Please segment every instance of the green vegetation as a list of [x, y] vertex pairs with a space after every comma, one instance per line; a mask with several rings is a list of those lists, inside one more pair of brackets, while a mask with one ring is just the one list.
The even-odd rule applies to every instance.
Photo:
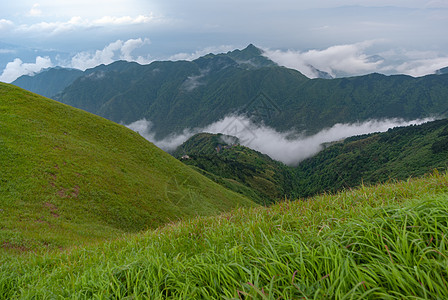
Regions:
[[[448, 173], [435, 172], [418, 179], [409, 178], [447, 167], [448, 149], [448, 119], [417, 126], [392, 129], [385, 133], [354, 137], [330, 146], [315, 157], [303, 162], [296, 168], [288, 167], [223, 135], [200, 134], [187, 141], [175, 156], [187, 154], [182, 163], [123, 126], [0, 82], [0, 299], [122, 299], [404, 299], [448, 299]], [[446, 75], [419, 77], [373, 75], [335, 80], [308, 80], [298, 72], [271, 65], [254, 46], [245, 49], [221, 55], [208, 55], [193, 62], [157, 62], [147, 66], [122, 62], [93, 69], [66, 88], [59, 98], [114, 120], [127, 121], [149, 116], [160, 136], [172, 131], [213, 122], [216, 118], [243, 106], [261, 92], [280, 101], [276, 104], [281, 110], [268, 123], [279, 130], [300, 122], [315, 130], [341, 120], [347, 122], [375, 117], [392, 117], [399, 110], [407, 119], [448, 111]], [[289, 199], [340, 190], [338, 194], [325, 193], [306, 199], [277, 201], [287, 195]], [[258, 206], [248, 197], [261, 204], [276, 203], [268, 207]], [[405, 179], [401, 183], [389, 178]]]
[[434, 169], [444, 170], [448, 169], [448, 118], [416, 126], [400, 127], [391, 129], [387, 132], [348, 138], [343, 142], [332, 145], [315, 156], [300, 163], [294, 171], [297, 182], [295, 191], [298, 195], [305, 197], [326, 191], [333, 192], [349, 187], [353, 187], [365, 183], [374, 183], [385, 182], [391, 179], [405, 180], [410, 177], [418, 177], [430, 172]]
[[65, 87], [69, 86], [71, 84], [78, 78], [84, 75], [83, 71], [75, 69], [67, 69], [57, 67], [59, 68], [52, 68], [41, 72], [32, 76], [28, 75], [24, 75], [15, 80], [13, 84], [22, 88], [33, 92], [46, 97], [52, 97], [63, 91]]
[[[204, 133], [195, 135], [185, 142], [173, 155], [184, 163], [192, 167], [216, 182], [257, 202], [266, 205], [287, 198], [309, 197], [324, 192], [334, 192], [347, 188], [359, 186], [363, 183], [374, 184], [387, 181], [391, 179], [405, 180], [410, 177], [418, 177], [431, 172], [435, 169], [446, 170], [448, 166], [448, 118], [414, 126], [393, 128], [386, 132], [353, 137], [341, 142], [334, 142], [315, 156], [302, 162], [296, 167], [289, 167], [247, 147], [227, 144], [220, 135]], [[188, 159], [180, 159], [184, 155], [188, 155]], [[220, 145], [221, 151], [215, 150]]]
[[0, 83], [0, 249], [18, 252], [69, 247], [114, 238], [123, 234], [157, 227], [168, 222], [200, 215], [213, 215], [240, 206], [254, 206], [253, 202], [218, 185], [187, 167], [134, 132], [125, 127], [99, 117], [25, 91], [11, 85]]
[[[285, 196], [290, 196], [295, 188], [291, 169], [278, 161], [273, 160], [268, 156], [247, 147], [241, 146], [237, 138], [220, 134], [201, 133], [192, 137], [179, 147], [173, 154], [177, 158], [186, 164], [193, 167], [209, 178], [229, 189], [239, 193], [251, 199], [260, 204], [268, 205], [285, 198]], [[182, 159], [183, 155], [188, 155], [187, 158]]]
[[[148, 65], [139, 65], [135, 63], [118, 62], [105, 66], [101, 66], [88, 70], [60, 93], [52, 98], [64, 103], [83, 109], [116, 122], [127, 124], [145, 118], [151, 121], [157, 138], [165, 137], [173, 133], [180, 133], [186, 128], [204, 127], [228, 115], [237, 112], [244, 113], [257, 118], [265, 124], [279, 131], [297, 130], [311, 134], [338, 123], [350, 123], [372, 119], [393, 118], [413, 119], [435, 115], [447, 116], [448, 110], [448, 74], [433, 75], [417, 78], [406, 76], [386, 76], [378, 74], [338, 79], [309, 79], [297, 71], [279, 66], [262, 55], [262, 51], [251, 45], [244, 49], [216, 55], [210, 54], [192, 61], [162, 62], [154, 62]], [[255, 113], [249, 103], [262, 94], [268, 97], [267, 104], [269, 109], [275, 108], [269, 118]]]
[[63, 298], [80, 299], [92, 298], [173, 299], [393, 299], [444, 299], [448, 297], [448, 243], [446, 235], [448, 220], [448, 175], [436, 173], [424, 178], [352, 190], [334, 195], [322, 195], [305, 201], [283, 202], [267, 208], [240, 209], [217, 217], [200, 218], [174, 223], [159, 229], [94, 246], [58, 253], [49, 253], [44, 255], [4, 256], [0, 257], [0, 297], [7, 299]]

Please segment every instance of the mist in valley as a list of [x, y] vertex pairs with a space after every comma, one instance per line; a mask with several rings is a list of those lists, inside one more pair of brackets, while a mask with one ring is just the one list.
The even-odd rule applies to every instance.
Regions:
[[390, 128], [420, 124], [434, 120], [434, 118], [427, 118], [408, 121], [399, 118], [375, 120], [346, 124], [336, 124], [313, 135], [307, 135], [302, 132], [290, 131], [284, 132], [280, 132], [270, 127], [252, 121], [249, 117], [241, 115], [228, 115], [220, 120], [202, 128], [190, 128], [184, 129], [182, 133], [177, 134], [173, 134], [163, 139], [155, 139], [155, 133], [152, 129], [152, 125], [151, 121], [144, 119], [134, 122], [125, 126], [137, 132], [160, 148], [168, 152], [172, 152], [184, 142], [197, 133], [206, 132], [215, 134], [220, 133], [238, 137], [240, 144], [266, 154], [272, 158], [291, 166], [295, 166], [302, 161], [315, 155], [324, 149], [324, 144], [341, 140], [353, 136], [386, 131]]

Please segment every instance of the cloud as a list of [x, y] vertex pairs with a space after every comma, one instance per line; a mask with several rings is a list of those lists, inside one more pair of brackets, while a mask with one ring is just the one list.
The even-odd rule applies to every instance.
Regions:
[[367, 51], [378, 41], [366, 41], [359, 43], [333, 46], [323, 50], [309, 50], [304, 52], [292, 50], [285, 51], [268, 49], [264, 50], [264, 55], [280, 65], [298, 70], [309, 78], [314, 78], [318, 77], [317, 69], [326, 72], [335, 77], [353, 76], [376, 72], [386, 74], [404, 74], [417, 77], [433, 74], [437, 70], [448, 66], [448, 56], [439, 53], [435, 51], [421, 51], [401, 49], [392, 49], [378, 53], [378, 55], [367, 54]]
[[140, 15], [134, 18], [133, 18], [129, 16], [118, 17], [106, 16], [99, 19], [93, 21], [92, 24], [103, 25], [103, 26], [112, 25], [117, 25], [138, 24], [142, 24], [151, 22], [154, 18], [152, 14], [146, 16], [144, 15]]
[[55, 34], [59, 34], [72, 31], [78, 28], [83, 27], [89, 27], [89, 22], [81, 17], [72, 17], [71, 19], [65, 22], [42, 22], [29, 25], [23, 24], [17, 27], [17, 31], [20, 33], [37, 33], [44, 34], [42, 33]]
[[40, 5], [39, 3], [35, 3], [31, 9], [30, 10], [28, 14], [30, 16], [38, 16], [42, 15], [42, 11], [39, 9]]
[[392, 49], [379, 53], [380, 56], [384, 57], [386, 63], [377, 71], [379, 72], [393, 74], [404, 74], [416, 77], [424, 76], [429, 74], [433, 74], [440, 69], [448, 66], [448, 56], [435, 51], [408, 50], [401, 48], [395, 48], [397, 49]]
[[152, 123], [144, 119], [140, 120], [126, 126], [138, 132], [145, 138], [152, 142], [159, 147], [166, 151], [172, 151], [193, 135], [200, 132], [221, 133], [238, 137], [242, 145], [244, 145], [268, 155], [272, 158], [283, 162], [289, 165], [296, 165], [301, 161], [315, 155], [323, 149], [322, 144], [335, 141], [341, 140], [351, 136], [377, 132], [383, 132], [391, 128], [399, 126], [408, 126], [412, 124], [419, 124], [433, 120], [432, 118], [407, 121], [400, 119], [371, 120], [369, 121], [350, 124], [336, 124], [330, 128], [325, 129], [314, 135], [310, 136], [294, 132], [279, 132], [272, 128], [257, 124], [251, 121], [248, 117], [242, 116], [230, 115], [218, 121], [203, 128], [186, 129], [180, 134], [171, 135], [162, 140], [155, 140], [155, 133], [151, 131]]
[[117, 60], [121, 60], [134, 61], [144, 64], [149, 63], [150, 59], [141, 56], [135, 57], [132, 56], [132, 52], [138, 48], [150, 44], [150, 40], [146, 38], [144, 39], [139, 38], [137, 39], [130, 39], [124, 42], [120, 40], [111, 43], [101, 50], [96, 50], [94, 53], [90, 52], [81, 52], [75, 55], [71, 60], [71, 67], [83, 70], [97, 66], [101, 64], [109, 64]]
[[0, 49], [0, 54], [13, 54], [17, 52], [16, 50], [10, 49]]
[[166, 151], [171, 151], [175, 150], [175, 149], [189, 138], [200, 131], [197, 131], [200, 129], [193, 130], [189, 129], [185, 129], [182, 134], [172, 135], [162, 140], [155, 140], [155, 132], [151, 131], [152, 123], [146, 119], [142, 119], [132, 123], [125, 126], [132, 130], [137, 132], [141, 135], [146, 139], [152, 142], [160, 148]]
[[[117, 60], [135, 61], [141, 64], [146, 64], [151, 61], [149, 57], [137, 56], [133, 56], [134, 51], [144, 46], [150, 44], [150, 40], [147, 38], [143, 39], [140, 38], [136, 39], [130, 39], [124, 42], [120, 40], [111, 43], [102, 49], [94, 52], [82, 52], [78, 53], [72, 57], [70, 62], [64, 64], [65, 67], [69, 67], [84, 70], [95, 67], [101, 64], [109, 64]], [[37, 55], [35, 63], [24, 63], [21, 59], [17, 58], [7, 64], [5, 69], [0, 77], [0, 81], [7, 82], [11, 82], [23, 75], [32, 75], [46, 68], [52, 67], [53, 65], [51, 58], [38, 56]], [[2, 53], [7, 54], [16, 52], [14, 50], [0, 49], [0, 54]]]
[[199, 50], [196, 51], [192, 53], [178, 53], [173, 55], [168, 58], [168, 60], [174, 61], [183, 60], [191, 61], [196, 59], [207, 54], [214, 53], [214, 54], [218, 53], [222, 53], [234, 50], [235, 49], [233, 46], [227, 45], [222, 45], [220, 46], [206, 47], [206, 48]]
[[201, 70], [200, 74], [198, 75], [189, 76], [182, 84], [181, 88], [185, 91], [190, 92], [202, 85], [204, 85], [207, 83], [204, 81], [200, 81], [211, 71], [207, 69], [205, 70]]
[[6, 31], [11, 29], [14, 25], [14, 23], [12, 21], [4, 19], [0, 19], [0, 31]]
[[46, 68], [52, 67], [53, 65], [49, 57], [45, 57], [37, 56], [35, 63], [24, 63], [21, 59], [17, 58], [13, 61], [8, 63], [1, 76], [0, 77], [0, 81], [9, 83], [13, 81], [19, 77], [23, 75], [32, 75]]
[[311, 50], [303, 52], [292, 50], [283, 51], [279, 50], [265, 50], [264, 55], [280, 65], [298, 70], [309, 78], [317, 78], [319, 76], [314, 68], [324, 71], [335, 77], [342, 74], [349, 74], [351, 75], [368, 73], [376, 71], [383, 62], [382, 60], [372, 61], [369, 55], [363, 52], [374, 43], [367, 41], [359, 43], [333, 46], [323, 50]]
[[[137, 39], [130, 39], [123, 43], [123, 44], [121, 48], [121, 59], [128, 60], [126, 61], [131, 61], [135, 60], [132, 55], [131, 53], [138, 48], [142, 47], [144, 45], [149, 45], [151, 41], [147, 38], [143, 39], [139, 38]], [[135, 59], [139, 61], [143, 60], [140, 58]]]
[[437, 70], [448, 66], [448, 55], [443, 57], [430, 57], [422, 59], [410, 60], [406, 62], [400, 64], [395, 68], [399, 74], [401, 73], [416, 77], [432, 74]]
[[80, 29], [87, 29], [99, 27], [116, 26], [143, 24], [149, 23], [157, 19], [151, 14], [147, 15], [139, 15], [135, 17], [127, 16], [118, 17], [110, 16], [105, 16], [98, 19], [90, 20], [79, 16], [75, 16], [64, 22], [59, 21], [57, 22], [42, 22], [29, 25], [27, 24], [23, 24], [17, 27], [18, 32], [31, 33], [37, 32], [41, 34], [46, 33], [51, 35], [55, 35]]

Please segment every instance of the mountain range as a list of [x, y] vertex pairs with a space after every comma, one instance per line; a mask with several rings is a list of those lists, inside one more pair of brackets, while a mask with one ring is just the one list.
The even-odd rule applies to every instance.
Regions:
[[291, 131], [314, 133], [338, 123], [349, 123], [373, 119], [392, 118], [402, 118], [407, 120], [432, 116], [446, 117], [448, 110], [448, 74], [430, 75], [418, 78], [403, 75], [387, 76], [379, 74], [333, 79], [309, 79], [298, 71], [279, 66], [264, 56], [262, 51], [251, 44], [247, 48], [217, 55], [209, 54], [192, 61], [157, 61], [147, 65], [121, 61], [87, 70], [82, 74], [76, 71], [49, 71], [30, 77], [17, 79], [14, 83], [26, 89], [38, 91], [31, 82], [44, 81], [51, 76], [60, 78], [52, 83], [54, 88], [46, 87], [42, 93], [61, 102], [93, 113], [119, 123], [128, 124], [141, 119], [150, 120], [156, 138], [162, 138], [174, 133], [179, 133], [188, 128], [204, 127], [230, 114], [244, 114], [250, 116], [255, 122], [262, 123], [279, 131]]
[[[448, 119], [441, 119], [416, 126], [398, 127], [385, 132], [358, 136], [325, 144], [323, 151], [291, 168], [241, 144], [239, 139], [227, 134], [198, 133], [184, 142], [171, 156], [125, 126], [90, 113], [7, 84], [0, 84], [0, 299], [63, 299], [320, 299], [447, 298], [448, 173], [438, 172], [448, 167]], [[207, 124], [228, 113], [247, 114], [254, 120], [280, 130], [303, 129], [312, 132], [336, 122], [388, 117], [412, 118], [446, 114], [447, 76], [443, 74], [418, 78], [374, 74], [354, 78], [310, 80], [296, 71], [273, 65], [255, 46], [219, 55], [208, 55], [191, 62], [156, 62], [147, 66], [123, 61], [85, 71], [51, 69], [26, 80], [41, 92], [56, 93], [54, 98], [124, 123], [143, 118], [151, 120], [159, 136]], [[410, 178], [428, 173], [432, 174], [416, 179]]]
[[239, 144], [238, 139], [220, 134], [201, 133], [194, 136], [181, 145], [173, 155], [183, 162], [216, 182], [261, 204], [270, 204], [286, 198], [290, 199], [303, 198], [326, 192], [335, 192], [365, 184], [383, 183], [389, 180], [405, 180], [411, 177], [419, 177], [436, 169], [443, 171], [448, 169], [448, 118], [418, 125], [394, 128], [384, 132], [351, 137], [341, 141], [328, 144], [325, 149], [315, 156], [303, 161], [296, 167], [290, 167], [272, 159], [266, 155]]

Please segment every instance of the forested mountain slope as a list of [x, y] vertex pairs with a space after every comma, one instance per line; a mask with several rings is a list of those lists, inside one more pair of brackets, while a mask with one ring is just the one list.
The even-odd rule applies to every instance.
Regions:
[[251, 44], [245, 49], [216, 55], [210, 54], [191, 61], [159, 61], [146, 65], [124, 62], [116, 62], [107, 66], [101, 66], [88, 70], [54, 98], [59, 101], [88, 111], [119, 123], [127, 124], [144, 118], [152, 122], [152, 128], [159, 139], [173, 133], [180, 133], [186, 128], [194, 128], [208, 125], [230, 114], [245, 114], [253, 118], [254, 122], [261, 122], [280, 131], [294, 130], [310, 134], [338, 123], [349, 123], [373, 119], [394, 118], [413, 119], [431, 116], [446, 116], [448, 111], [448, 74], [426, 76], [418, 78], [403, 75], [389, 76], [377, 74], [347, 78], [329, 79], [309, 79], [297, 71], [279, 66], [263, 56], [262, 51]]

